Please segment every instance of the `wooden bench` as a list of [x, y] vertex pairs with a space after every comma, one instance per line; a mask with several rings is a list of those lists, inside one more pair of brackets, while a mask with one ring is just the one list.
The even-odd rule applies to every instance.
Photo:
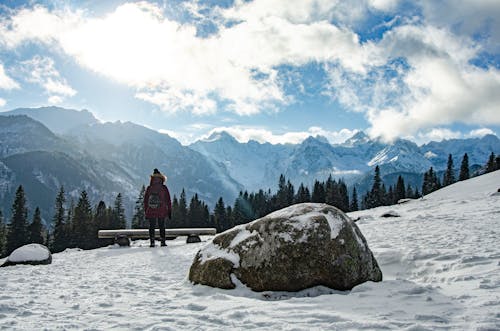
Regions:
[[[114, 239], [115, 242], [121, 246], [130, 246], [130, 239], [149, 239], [149, 229], [120, 229], [116, 230], [98, 230], [98, 239]], [[175, 228], [173, 229], [166, 229], [166, 239], [174, 239], [179, 236], [187, 236], [187, 243], [201, 242], [200, 235], [216, 235], [216, 228]], [[159, 229], [155, 229], [155, 238], [160, 239]]]

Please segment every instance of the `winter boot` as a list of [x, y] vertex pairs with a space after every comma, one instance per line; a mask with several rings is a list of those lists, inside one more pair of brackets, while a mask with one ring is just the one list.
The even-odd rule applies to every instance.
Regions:
[[165, 243], [165, 239], [161, 240], [161, 245], [162, 247], [167, 246], [166, 241]]
[[155, 241], [154, 240], [150, 240], [150, 247], [155, 247]]

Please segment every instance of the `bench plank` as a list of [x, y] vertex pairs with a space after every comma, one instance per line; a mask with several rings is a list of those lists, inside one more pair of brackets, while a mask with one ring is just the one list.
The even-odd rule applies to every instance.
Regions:
[[[126, 236], [132, 239], [145, 239], [149, 238], [149, 229], [120, 229], [116, 230], [98, 230], [98, 238], [103, 239], [110, 238], [112, 239], [118, 236]], [[216, 235], [216, 228], [175, 228], [173, 229], [165, 229], [166, 237], [188, 236], [203, 235]], [[159, 229], [155, 229], [155, 237], [159, 239]]]

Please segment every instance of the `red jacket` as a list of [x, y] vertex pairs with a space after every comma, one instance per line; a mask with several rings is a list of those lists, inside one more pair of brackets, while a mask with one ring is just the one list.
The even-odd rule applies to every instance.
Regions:
[[[172, 211], [170, 195], [168, 189], [163, 183], [164, 181], [162, 177], [156, 176], [151, 176], [150, 185], [147, 187], [144, 198], [144, 202], [145, 218], [160, 218], [171, 217], [171, 209]], [[158, 192], [160, 197], [161, 203], [159, 208], [149, 208], [148, 203], [149, 197], [152, 192]]]

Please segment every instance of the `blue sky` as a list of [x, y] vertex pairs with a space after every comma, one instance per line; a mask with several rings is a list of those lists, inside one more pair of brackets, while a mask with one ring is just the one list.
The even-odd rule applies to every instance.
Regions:
[[421, 143], [431, 140], [471, 137], [500, 133], [500, 1], [477, 1], [328, 0], [180, 1], [95, 1], [7, 1], [0, 4], [0, 112], [21, 107], [53, 105], [77, 109], [88, 109], [103, 121], [132, 121], [170, 134], [185, 144], [220, 130], [228, 131], [241, 141], [252, 139], [274, 143], [299, 142], [310, 135], [324, 135], [333, 143], [342, 142], [360, 129], [387, 140], [403, 137]]

